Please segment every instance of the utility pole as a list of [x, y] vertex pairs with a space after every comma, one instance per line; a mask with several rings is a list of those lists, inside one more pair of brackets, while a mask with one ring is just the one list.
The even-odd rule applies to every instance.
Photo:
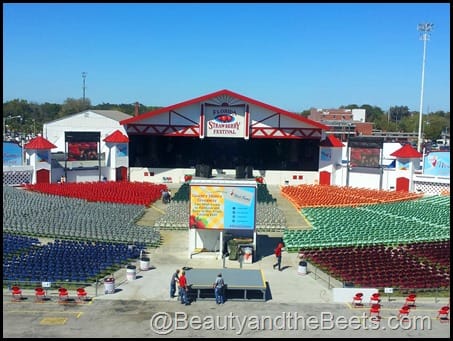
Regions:
[[426, 43], [429, 38], [430, 33], [433, 27], [433, 24], [429, 23], [418, 24], [418, 31], [420, 31], [420, 39], [423, 40], [423, 56], [422, 67], [421, 88], [420, 105], [418, 135], [418, 141], [417, 148], [418, 152], [422, 152], [421, 148], [422, 144], [422, 122], [423, 106], [424, 84], [425, 65], [426, 55]]
[[83, 84], [83, 102], [85, 105], [85, 88], [86, 90], [85, 82], [87, 74], [86, 72], [82, 72]]

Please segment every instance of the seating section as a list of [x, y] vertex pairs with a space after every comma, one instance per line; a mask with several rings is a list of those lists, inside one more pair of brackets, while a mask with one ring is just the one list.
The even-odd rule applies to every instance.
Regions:
[[78, 199], [27, 191], [12, 187], [3, 187], [3, 231], [12, 234], [54, 238], [128, 243], [144, 243], [150, 246], [156, 246], [160, 244], [160, 235], [157, 229], [135, 225], [135, 222], [145, 213], [145, 207], [138, 205], [128, 205], [112, 203], [88, 202], [82, 199]]
[[359, 188], [319, 185], [299, 185], [297, 186], [285, 186], [281, 187], [281, 191], [282, 195], [292, 202], [297, 209], [311, 207], [353, 206], [375, 203], [384, 203], [408, 200], [414, 199], [422, 197], [422, 194], [398, 191], [387, 191]]
[[[258, 184], [256, 215], [257, 231], [282, 231], [287, 251], [299, 251], [302, 257], [340, 281], [353, 283], [357, 287], [388, 287], [414, 289], [425, 288], [446, 288], [450, 286], [450, 197], [446, 195], [425, 197], [420, 194], [327, 186], [283, 186], [281, 191], [305, 217], [312, 227], [308, 230], [287, 229], [285, 216], [264, 184]], [[140, 250], [160, 245], [160, 229], [188, 229], [190, 183], [184, 183], [174, 195], [171, 203], [165, 206], [165, 212], [155, 223], [153, 228], [135, 225], [144, 213], [147, 206], [160, 199], [162, 190], [167, 186], [144, 183], [113, 182], [77, 183], [27, 185], [22, 188], [3, 186], [3, 279], [10, 282], [63, 282], [91, 282], [106, 272], [113, 271], [139, 255]], [[44, 244], [39, 241], [44, 237], [50, 238], [50, 242]], [[17, 290], [13, 298], [19, 298], [21, 294]], [[380, 309], [376, 308], [376, 317]]]
[[262, 184], [258, 183], [257, 186], [257, 202], [260, 203], [276, 203], [276, 199], [274, 198], [273, 197], [269, 191], [266, 184]]
[[403, 243], [415, 243], [445, 240], [450, 240], [450, 197], [444, 196], [436, 196], [407, 201], [367, 205], [352, 207], [316, 207], [303, 208], [301, 211], [313, 227], [311, 230], [284, 230], [284, 239], [286, 246], [290, 251], [295, 251], [301, 248], [349, 246], [380, 245], [378, 244], [391, 245]]
[[181, 185], [177, 192], [173, 194], [172, 201], [181, 202], [188, 202], [190, 198], [189, 199], [190, 193], [190, 187], [189, 183], [186, 182]]
[[417, 252], [419, 248], [436, 249], [442, 261], [446, 255], [450, 255], [450, 240], [437, 242], [424, 243], [420, 246], [414, 247], [415, 244], [392, 246], [386, 246], [382, 245], [361, 247], [341, 247], [301, 249], [299, 255], [335, 278], [345, 283], [351, 283], [357, 287], [372, 287], [381, 288], [388, 287], [410, 289], [450, 288], [450, 265], [443, 267], [438, 266], [439, 262], [434, 256], [430, 259], [420, 257]]
[[[131, 245], [125, 244], [102, 242], [86, 242], [63, 240], [58, 239], [46, 244], [30, 245], [28, 249], [22, 248], [20, 252], [4, 254], [3, 261], [3, 277], [4, 281], [36, 282], [70, 282], [87, 283], [95, 281], [102, 273], [122, 267], [130, 261], [140, 256], [140, 250], [146, 248], [144, 244]], [[12, 240], [11, 236], [4, 233], [4, 239]], [[34, 242], [34, 237], [29, 239]]]
[[16, 235], [12, 235], [7, 233], [3, 233], [3, 255], [9, 255], [17, 253], [21, 253], [24, 250], [30, 249], [32, 246], [41, 244], [38, 238]]
[[73, 198], [84, 199], [89, 202], [95, 202], [114, 203], [149, 206], [161, 197], [161, 191], [168, 186], [164, 184], [158, 184], [142, 182], [120, 182], [109, 181], [105, 182], [66, 183], [41, 183], [24, 185], [26, 190]]

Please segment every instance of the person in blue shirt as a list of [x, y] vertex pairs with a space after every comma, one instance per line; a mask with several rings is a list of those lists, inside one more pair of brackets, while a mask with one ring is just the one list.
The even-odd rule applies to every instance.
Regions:
[[223, 304], [224, 302], [224, 281], [220, 272], [217, 276], [213, 285], [215, 294], [216, 303], [219, 304]]

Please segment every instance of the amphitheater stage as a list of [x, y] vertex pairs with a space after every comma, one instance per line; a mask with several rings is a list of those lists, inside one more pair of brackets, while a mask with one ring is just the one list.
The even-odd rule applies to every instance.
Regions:
[[225, 283], [225, 300], [242, 300], [265, 301], [266, 297], [267, 286], [263, 274], [261, 270], [227, 269], [223, 268], [219, 269], [200, 269], [190, 268], [185, 270], [188, 283], [190, 289], [189, 293], [191, 297], [197, 300], [215, 300], [213, 284], [218, 274], [221, 273]]

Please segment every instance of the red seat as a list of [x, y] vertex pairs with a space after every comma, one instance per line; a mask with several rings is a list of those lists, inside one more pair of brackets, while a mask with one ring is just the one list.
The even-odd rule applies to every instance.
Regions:
[[442, 322], [449, 322], [449, 306], [442, 306], [438, 311], [437, 319], [438, 319]]
[[84, 288], [78, 288], [77, 291], [77, 299], [78, 297], [79, 301], [81, 301], [85, 300], [87, 297], [87, 293]]
[[44, 300], [46, 297], [46, 292], [42, 287], [38, 287], [36, 288], [35, 289], [35, 301], [40, 302], [44, 301]]
[[399, 309], [398, 318], [401, 319], [405, 317], [408, 317], [410, 310], [410, 306], [408, 305], [404, 305]]
[[69, 299], [69, 295], [67, 289], [65, 288], [60, 288], [58, 289], [59, 293], [59, 302], [64, 302], [68, 300]]
[[370, 303], [371, 305], [375, 304], [379, 304], [381, 300], [380, 299], [380, 294], [378, 293], [373, 293], [370, 298]]
[[406, 305], [411, 306], [409, 307], [413, 307], [417, 306], [415, 304], [416, 298], [416, 294], [409, 294], [406, 298]]
[[372, 304], [370, 308], [370, 318], [374, 318], [372, 317], [379, 319], [381, 318], [380, 313], [381, 305], [376, 303], [374, 304]]
[[15, 301], [20, 301], [22, 298], [22, 292], [19, 286], [14, 286], [11, 288], [12, 300]]
[[353, 307], [362, 305], [363, 293], [359, 292], [358, 293], [357, 292], [353, 298], [352, 303]]

